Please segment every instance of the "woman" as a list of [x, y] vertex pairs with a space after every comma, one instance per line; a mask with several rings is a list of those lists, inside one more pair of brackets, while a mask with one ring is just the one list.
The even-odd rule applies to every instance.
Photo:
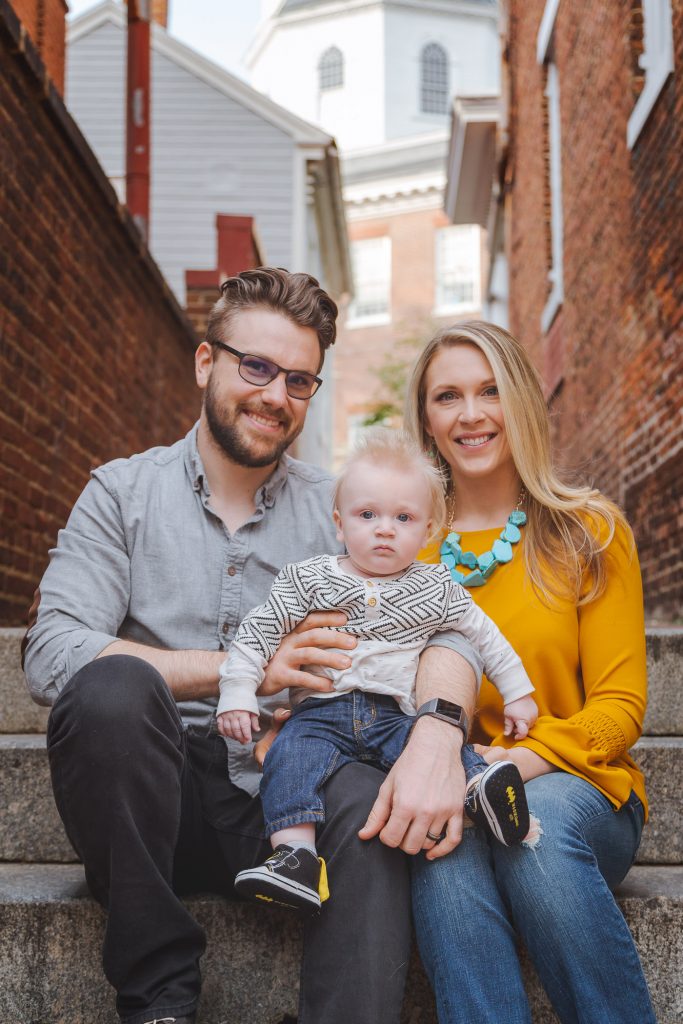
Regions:
[[500, 628], [520, 656], [535, 686], [540, 718], [525, 740], [513, 744], [504, 734], [500, 698], [485, 678], [482, 685], [474, 738], [490, 761], [505, 755], [516, 763], [525, 779], [530, 810], [540, 820], [540, 833], [518, 848], [495, 847], [478, 828], [466, 828], [462, 844], [449, 856], [429, 862], [422, 855], [413, 859], [414, 911], [422, 958], [436, 994], [440, 1022], [520, 1024], [531, 1020], [517, 953], [517, 934], [522, 938], [561, 1022], [647, 1024], [655, 1020], [634, 942], [610, 891], [624, 878], [636, 855], [646, 810], [643, 777], [627, 752], [640, 734], [646, 696], [645, 647], [640, 573], [631, 534], [619, 510], [596, 490], [563, 484], [551, 464], [548, 415], [538, 378], [524, 350], [505, 330], [478, 321], [443, 330], [429, 343], [416, 364], [409, 390], [406, 423], [448, 477], [448, 535], [424, 553], [428, 561], [443, 560]]

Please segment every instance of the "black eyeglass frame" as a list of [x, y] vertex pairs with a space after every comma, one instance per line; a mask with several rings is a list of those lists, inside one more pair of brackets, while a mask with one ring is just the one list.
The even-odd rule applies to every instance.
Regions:
[[[274, 380], [282, 373], [285, 375], [285, 383], [288, 396], [296, 400], [310, 400], [317, 392], [323, 383], [322, 379], [306, 371], [293, 369], [287, 369], [266, 358], [255, 353], [244, 353], [218, 340], [213, 340], [208, 343], [237, 357], [239, 361], [238, 370], [241, 378], [254, 386], [265, 387]], [[250, 379], [242, 373], [242, 366], [244, 358], [251, 358], [259, 360], [271, 367], [275, 368], [275, 372], [268, 380], [261, 383]], [[312, 390], [310, 395], [305, 396], [293, 394], [289, 388], [288, 378], [291, 373], [306, 377], [312, 381]]]

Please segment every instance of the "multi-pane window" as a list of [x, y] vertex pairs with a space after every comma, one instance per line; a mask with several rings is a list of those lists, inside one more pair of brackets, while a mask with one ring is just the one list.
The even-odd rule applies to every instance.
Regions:
[[320, 59], [318, 67], [319, 75], [319, 85], [320, 91], [324, 91], [343, 86], [344, 74], [344, 65], [343, 56], [340, 50], [336, 47], [332, 46], [323, 53]]
[[429, 43], [422, 48], [420, 60], [420, 106], [421, 112], [431, 114], [444, 114], [448, 113], [449, 89], [449, 68], [448, 55], [445, 49], [437, 43]]
[[351, 242], [351, 255], [353, 270], [355, 296], [349, 307], [348, 321], [367, 321], [384, 322], [388, 318], [390, 309], [391, 277], [391, 241], [388, 236], [378, 237]]
[[478, 307], [480, 300], [480, 268], [481, 264], [480, 241], [480, 231], [477, 225], [459, 225], [440, 228], [436, 234], [435, 312], [449, 312], [459, 309]]

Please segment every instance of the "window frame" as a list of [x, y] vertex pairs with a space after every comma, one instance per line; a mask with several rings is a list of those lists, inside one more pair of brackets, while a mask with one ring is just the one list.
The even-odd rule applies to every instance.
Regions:
[[669, 76], [674, 70], [673, 19], [671, 0], [642, 0], [642, 7], [644, 22], [644, 48], [639, 60], [639, 65], [644, 73], [644, 84], [627, 123], [627, 145], [629, 150], [633, 149]]
[[[451, 315], [479, 309], [481, 305], [481, 230], [478, 224], [470, 225], [444, 225], [436, 229], [434, 240], [434, 302], [433, 315], [438, 317]], [[472, 288], [472, 299], [453, 302], [443, 301], [443, 296], [439, 294], [441, 289], [445, 287], [442, 283], [444, 274], [452, 273], [448, 268], [444, 268], [441, 264], [442, 247], [441, 242], [447, 231], [452, 238], [460, 234], [464, 235], [465, 230], [471, 236], [469, 242], [471, 248]]]
[[537, 63], [543, 66], [546, 78], [544, 93], [547, 101], [548, 123], [548, 149], [549, 153], [548, 180], [551, 210], [550, 223], [550, 266], [547, 274], [550, 285], [550, 291], [541, 315], [541, 328], [543, 335], [547, 334], [564, 300], [563, 259], [562, 149], [559, 69], [552, 53], [554, 30], [560, 0], [547, 0], [537, 36]]
[[[420, 86], [419, 109], [421, 114], [429, 116], [443, 116], [448, 114], [450, 94], [450, 61], [448, 52], [445, 47], [435, 41], [430, 41], [422, 46], [420, 53]], [[427, 104], [430, 96], [436, 96], [437, 92], [440, 97], [443, 93], [443, 109], [428, 109]], [[439, 55], [439, 62], [429, 61], [429, 54]], [[443, 84], [437, 81], [439, 75], [443, 75]], [[433, 74], [433, 80], [429, 80], [429, 74]]]
[[[345, 65], [343, 53], [335, 44], [327, 48], [321, 55], [318, 62], [318, 88], [320, 93], [324, 93], [344, 86], [344, 79]], [[324, 77], [327, 74], [335, 80], [325, 81]]]
[[[390, 235], [386, 234], [362, 239], [354, 239], [350, 241], [350, 250], [354, 281], [354, 288], [355, 294], [348, 307], [345, 327], [352, 329], [369, 326], [388, 325], [391, 321], [392, 277], [392, 241]], [[377, 281], [371, 284], [386, 286], [386, 307], [380, 311], [367, 313], [358, 312], [358, 303], [364, 298], [358, 293], [362, 291], [358, 283], [356, 250], [358, 246], [368, 245], [368, 243], [382, 243], [378, 248], [381, 252], [383, 274], [377, 276]]]

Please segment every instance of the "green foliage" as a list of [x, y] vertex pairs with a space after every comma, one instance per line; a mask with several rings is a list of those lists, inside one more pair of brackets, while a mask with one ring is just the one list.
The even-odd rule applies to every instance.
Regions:
[[380, 383], [380, 400], [369, 409], [362, 422], [362, 426], [389, 425], [397, 425], [401, 422], [407, 385], [411, 367], [429, 335], [429, 326], [425, 326], [424, 334], [407, 336], [397, 340], [393, 349], [385, 358], [381, 365], [372, 371]]

